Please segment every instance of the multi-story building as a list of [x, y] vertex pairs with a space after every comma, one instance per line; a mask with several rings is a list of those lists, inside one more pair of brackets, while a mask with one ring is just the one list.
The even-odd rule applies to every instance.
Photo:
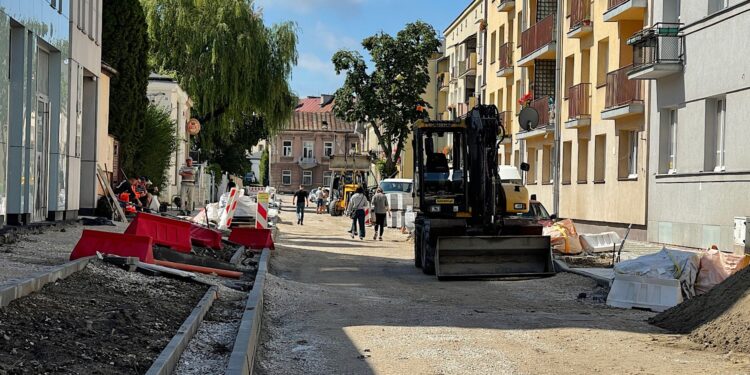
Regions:
[[629, 42], [634, 48], [634, 65], [627, 72], [631, 79], [648, 80], [652, 94], [650, 100], [650, 146], [649, 158], [648, 239], [656, 242], [704, 248], [716, 244], [722, 249], [731, 249], [734, 244], [733, 228], [734, 218], [750, 216], [750, 200], [746, 199], [750, 186], [750, 157], [748, 151], [750, 132], [742, 125], [750, 114], [750, 62], [746, 61], [750, 53], [750, 1], [730, 0], [684, 1], [654, 1], [652, 25], [630, 38]]
[[[485, 83], [483, 60], [484, 32], [487, 25], [485, 16], [486, 10], [486, 0], [472, 0], [469, 4], [451, 24], [444, 30], [445, 46], [445, 55], [448, 59], [449, 75], [442, 76], [440, 88], [447, 87], [447, 110], [451, 113], [450, 117], [454, 118], [463, 116], [478, 103], [478, 99], [482, 92], [482, 87]], [[445, 79], [448, 79], [448, 85], [445, 87]]]
[[[187, 93], [180, 87], [176, 80], [170, 77], [156, 74], [150, 74], [147, 90], [147, 96], [150, 102], [168, 114], [170, 119], [175, 125], [176, 147], [170, 158], [170, 163], [165, 173], [166, 181], [164, 189], [160, 193], [160, 201], [165, 202], [171, 202], [175, 196], [180, 196], [181, 177], [178, 172], [189, 155], [190, 148], [189, 135], [186, 130], [187, 124], [190, 118], [193, 104]], [[197, 164], [202, 160], [195, 160]]]
[[97, 136], [90, 137], [92, 142], [83, 142], [84, 134], [96, 135], [101, 67], [101, 0], [66, 1], [61, 0], [0, 1], [0, 124], [2, 128], [0, 141], [0, 212], [8, 223], [20, 224], [51, 219], [75, 218], [80, 207], [79, 200], [81, 193], [89, 191], [96, 163], [81, 163], [82, 154], [97, 155]]
[[269, 184], [281, 192], [293, 192], [301, 185], [310, 188], [330, 185], [331, 173], [328, 167], [330, 156], [347, 154], [351, 151], [356, 152], [362, 149], [360, 134], [355, 133], [355, 124], [341, 120], [333, 114], [333, 95], [323, 95], [319, 97], [309, 97], [301, 100], [288, 125], [269, 142], [270, 178]]

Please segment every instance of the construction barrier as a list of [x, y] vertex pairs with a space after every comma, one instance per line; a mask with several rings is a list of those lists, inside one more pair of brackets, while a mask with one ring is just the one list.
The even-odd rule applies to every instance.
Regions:
[[230, 191], [226, 206], [222, 210], [219, 222], [218, 229], [222, 230], [226, 230], [230, 228], [233, 218], [235, 210], [236, 212], [237, 207], [238, 189], [233, 187]]
[[153, 252], [152, 248], [153, 244], [152, 238], [148, 236], [144, 236], [114, 233], [89, 230], [83, 230], [82, 235], [72, 252], [70, 256], [70, 260], [91, 256], [95, 256], [97, 252], [125, 257], [137, 257], [142, 262], [154, 264]]
[[218, 250], [222, 249], [223, 245], [222, 242], [222, 235], [219, 231], [194, 224], [191, 224], [190, 233], [191, 242], [196, 245], [213, 249]]
[[230, 232], [229, 241], [240, 244], [254, 250], [270, 249], [272, 250], [275, 248], [270, 229], [244, 228], [235, 228]]
[[145, 236], [151, 237], [154, 243], [172, 248], [172, 249], [183, 252], [189, 252], [192, 250], [191, 237], [191, 224], [188, 222], [145, 213], [138, 213], [134, 221], [132, 221], [126, 230], [125, 234]]
[[259, 192], [257, 195], [257, 205], [255, 221], [256, 223], [255, 227], [258, 229], [268, 229], [268, 212], [269, 194], [264, 192]]

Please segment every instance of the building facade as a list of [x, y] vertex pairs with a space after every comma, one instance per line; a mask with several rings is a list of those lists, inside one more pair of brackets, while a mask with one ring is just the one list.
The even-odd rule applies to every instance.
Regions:
[[735, 217], [750, 217], [750, 201], [745, 198], [750, 188], [750, 159], [747, 146], [750, 142], [750, 133], [743, 126], [749, 113], [750, 93], [750, 43], [746, 37], [750, 32], [750, 1], [729, 0], [685, 1], [654, 1], [652, 26], [630, 39], [635, 52], [634, 66], [629, 72], [630, 79], [643, 79], [651, 88], [650, 108], [651, 124], [649, 131], [651, 145], [649, 157], [648, 239], [656, 242], [702, 248], [716, 244], [722, 249], [730, 249], [737, 245], [733, 231]]
[[445, 117], [455, 118], [463, 116], [478, 103], [484, 82], [483, 62], [484, 30], [486, 26], [485, 14], [486, 10], [486, 0], [472, 0], [469, 4], [444, 31], [443, 36], [445, 40], [445, 55], [447, 62], [449, 74], [441, 79], [440, 87], [447, 89], [447, 110], [450, 114]]
[[[176, 147], [170, 159], [170, 163], [166, 174], [167, 182], [159, 197], [161, 202], [171, 202], [175, 196], [180, 196], [181, 177], [179, 174], [179, 170], [185, 162], [186, 157], [190, 156], [190, 137], [187, 131], [187, 124], [190, 119], [193, 104], [188, 95], [173, 78], [156, 74], [150, 74], [147, 90], [147, 96], [150, 102], [164, 111], [175, 125]], [[195, 160], [196, 165], [201, 160]]]
[[309, 97], [301, 100], [290, 121], [283, 131], [273, 137], [269, 142], [269, 161], [270, 165], [269, 184], [281, 192], [294, 192], [301, 185], [309, 189], [321, 186], [329, 186], [332, 174], [328, 167], [330, 156], [347, 154], [351, 151], [356, 152], [362, 149], [362, 137], [355, 132], [355, 124], [338, 119], [333, 113], [333, 96], [323, 95], [319, 97]]
[[97, 142], [83, 143], [84, 134], [96, 134], [101, 68], [101, 0], [83, 0], [79, 1], [49, 0], [9, 1], [0, 1], [0, 75], [0, 185], [0, 214], [11, 224], [75, 218], [79, 212], [81, 192], [90, 192], [91, 168], [95, 169], [95, 163], [82, 163], [82, 154], [96, 155]]

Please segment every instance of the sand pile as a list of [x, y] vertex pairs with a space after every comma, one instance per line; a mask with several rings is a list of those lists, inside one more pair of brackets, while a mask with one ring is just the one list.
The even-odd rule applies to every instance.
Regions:
[[689, 334], [690, 339], [707, 347], [750, 353], [750, 266], [733, 275], [707, 293], [696, 297], [651, 318], [650, 323], [673, 332]]

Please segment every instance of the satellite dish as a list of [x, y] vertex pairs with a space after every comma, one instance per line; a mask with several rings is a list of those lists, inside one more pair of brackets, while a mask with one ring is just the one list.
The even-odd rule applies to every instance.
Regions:
[[530, 107], [526, 107], [522, 109], [519, 115], [519, 120], [520, 126], [523, 130], [528, 131], [534, 129], [538, 126], [539, 122], [539, 115], [536, 109]]

